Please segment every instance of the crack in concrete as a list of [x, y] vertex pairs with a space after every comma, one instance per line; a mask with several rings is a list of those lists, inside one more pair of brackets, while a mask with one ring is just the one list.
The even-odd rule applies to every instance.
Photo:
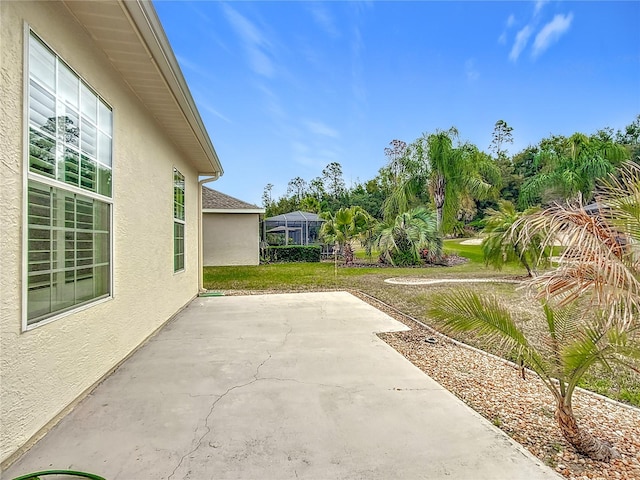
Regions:
[[[211, 407], [205, 419], [204, 425], [207, 431], [201, 435], [197, 442], [195, 447], [183, 455], [177, 465], [168, 477], [168, 480], [172, 479], [186, 458], [196, 452], [200, 448], [205, 437], [211, 433], [212, 427], [209, 426], [209, 420], [213, 413], [217, 404], [231, 392], [237, 389], [243, 388], [258, 381], [258, 376], [260, 368], [272, 357], [268, 350], [268, 357], [259, 364], [251, 380], [242, 384], [233, 386], [228, 389], [212, 403]], [[197, 425], [194, 433], [197, 431], [198, 427]]]
[[[258, 378], [260, 370], [272, 357], [271, 351], [267, 350], [266, 351], [268, 355], [257, 367], [253, 376], [252, 380], [242, 384], [233, 386], [228, 389], [213, 402], [209, 411], [205, 419], [204, 425], [207, 431], [201, 435], [196, 444], [190, 451], [184, 454], [172, 472], [167, 478], [167, 480], [171, 480], [172, 479], [187, 457], [193, 454], [200, 448], [205, 437], [211, 433], [212, 428], [209, 424], [209, 420], [213, 413], [217, 404], [230, 393], [235, 390], [246, 387], [262, 379]], [[289, 329], [282, 342], [278, 348], [282, 348], [285, 344], [291, 331], [292, 333], [293, 328], [290, 324]], [[194, 435], [199, 428], [198, 424], [194, 431]], [[188, 475], [191, 472], [187, 472]]]

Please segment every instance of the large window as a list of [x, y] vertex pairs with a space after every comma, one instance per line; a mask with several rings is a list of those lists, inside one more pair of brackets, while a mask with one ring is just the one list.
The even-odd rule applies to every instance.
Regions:
[[185, 183], [184, 177], [175, 167], [173, 171], [174, 195], [174, 272], [184, 270], [185, 261], [184, 257], [185, 247]]
[[112, 110], [92, 89], [34, 34], [30, 32], [28, 63], [28, 176], [26, 247], [27, 251], [26, 294], [26, 325], [30, 326], [73, 308], [109, 296], [111, 292], [112, 129]]

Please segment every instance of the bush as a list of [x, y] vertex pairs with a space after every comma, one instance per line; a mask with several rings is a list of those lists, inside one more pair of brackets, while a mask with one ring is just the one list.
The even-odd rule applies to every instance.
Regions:
[[320, 262], [322, 247], [318, 245], [307, 246], [297, 245], [291, 245], [287, 246], [268, 246], [266, 253], [266, 260], [269, 262]]

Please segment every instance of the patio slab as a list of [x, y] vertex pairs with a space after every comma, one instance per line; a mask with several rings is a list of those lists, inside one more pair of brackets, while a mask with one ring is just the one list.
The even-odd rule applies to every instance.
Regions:
[[561, 478], [378, 338], [374, 332], [405, 330], [405, 326], [346, 292], [333, 292], [232, 297], [198, 298], [124, 364], [1, 477], [9, 479], [31, 471], [60, 468], [89, 471], [111, 480], [208, 479], [524, 479], [531, 480]]

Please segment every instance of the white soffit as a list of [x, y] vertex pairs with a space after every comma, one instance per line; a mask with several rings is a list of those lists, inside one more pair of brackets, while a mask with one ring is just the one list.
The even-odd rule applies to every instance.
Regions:
[[85, 28], [98, 45], [105, 53], [131, 89], [156, 119], [169, 136], [197, 169], [200, 174], [222, 174], [223, 170], [211, 141], [152, 4], [144, 0], [101, 0], [97, 1], [63, 0], [70, 12]]

